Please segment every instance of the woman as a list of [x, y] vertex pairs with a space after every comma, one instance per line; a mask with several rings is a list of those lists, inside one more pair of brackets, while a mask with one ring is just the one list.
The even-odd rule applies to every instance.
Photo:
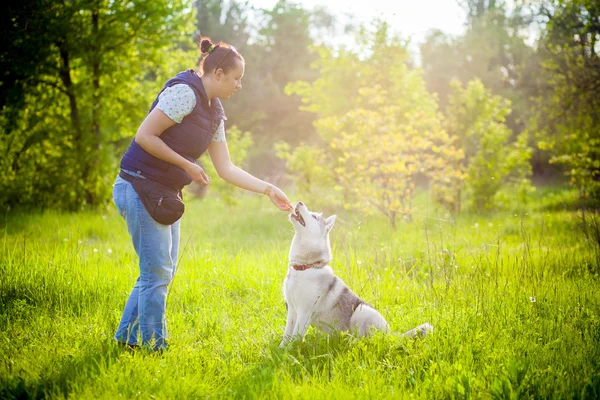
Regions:
[[118, 211], [125, 219], [139, 260], [140, 274], [126, 304], [115, 338], [119, 343], [132, 348], [146, 344], [156, 351], [167, 348], [167, 337], [165, 311], [167, 288], [174, 276], [178, 254], [180, 231], [180, 221], [183, 205], [180, 199], [181, 189], [193, 181], [208, 186], [210, 179], [195, 161], [207, 150], [219, 176], [226, 181], [243, 189], [267, 195], [278, 208], [285, 211], [293, 209], [290, 201], [280, 189], [253, 176], [232, 164], [225, 138], [224, 124], [225, 116], [220, 99], [229, 98], [242, 87], [241, 81], [244, 74], [245, 60], [234, 47], [221, 42], [213, 44], [209, 38], [202, 38], [200, 47], [203, 56], [197, 72], [191, 69], [180, 73], [168, 81], [152, 106], [120, 164], [121, 170], [114, 185], [113, 196]]

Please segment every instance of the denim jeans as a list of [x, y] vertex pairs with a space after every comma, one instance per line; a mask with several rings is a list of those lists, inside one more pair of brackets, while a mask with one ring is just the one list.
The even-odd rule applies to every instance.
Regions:
[[176, 271], [180, 233], [180, 220], [171, 225], [162, 225], [151, 218], [130, 182], [117, 176], [113, 189], [113, 199], [119, 213], [125, 220], [136, 252], [138, 256], [140, 273], [126, 303], [124, 311], [115, 336], [116, 341], [133, 345], [150, 345], [157, 350], [166, 348], [166, 342], [167, 334], [165, 312], [168, 286], [172, 280]]

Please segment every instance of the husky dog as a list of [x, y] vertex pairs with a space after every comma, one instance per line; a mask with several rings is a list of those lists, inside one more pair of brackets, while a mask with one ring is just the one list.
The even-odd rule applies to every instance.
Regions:
[[[335, 223], [336, 214], [324, 219], [321, 214], [310, 212], [303, 203], [299, 202], [289, 217], [295, 231], [289, 254], [289, 269], [284, 282], [284, 296], [287, 308], [287, 318], [284, 336], [280, 346], [281, 348], [297, 336], [303, 338], [310, 324], [328, 334], [334, 329], [344, 331], [354, 328], [360, 336], [368, 335], [370, 328], [390, 333], [390, 327], [382, 315], [353, 292], [333, 271], [329, 264], [332, 258], [329, 234]], [[409, 337], [426, 335], [434, 329], [428, 322], [402, 334]]]

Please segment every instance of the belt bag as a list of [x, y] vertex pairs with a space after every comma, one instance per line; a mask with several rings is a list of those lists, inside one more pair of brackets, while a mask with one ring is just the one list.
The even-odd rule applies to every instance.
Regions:
[[180, 219], [184, 212], [185, 208], [181, 191], [176, 190], [158, 182], [147, 179], [138, 178], [121, 170], [118, 176], [131, 183], [134, 189], [140, 198], [145, 208], [151, 217], [160, 224], [171, 225]]

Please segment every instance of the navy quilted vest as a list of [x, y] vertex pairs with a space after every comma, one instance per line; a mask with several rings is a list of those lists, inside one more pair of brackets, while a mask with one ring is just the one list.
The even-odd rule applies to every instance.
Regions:
[[[201, 80], [192, 69], [181, 72], [167, 82], [161, 92], [172, 85], [186, 83], [194, 90], [196, 97], [196, 104], [192, 112], [183, 118], [182, 122], [169, 128], [159, 136], [170, 148], [191, 162], [195, 162], [206, 150], [211, 142], [213, 133], [219, 125], [221, 121], [226, 119], [222, 105], [218, 98], [214, 98], [209, 107], [207, 95]], [[121, 168], [139, 173], [149, 179], [158, 181], [176, 189], [180, 189], [192, 182], [191, 177], [181, 168], [159, 159], [145, 151], [134, 139], [122, 159], [120, 164]], [[158, 95], [150, 109], [151, 112], [158, 103]]]

